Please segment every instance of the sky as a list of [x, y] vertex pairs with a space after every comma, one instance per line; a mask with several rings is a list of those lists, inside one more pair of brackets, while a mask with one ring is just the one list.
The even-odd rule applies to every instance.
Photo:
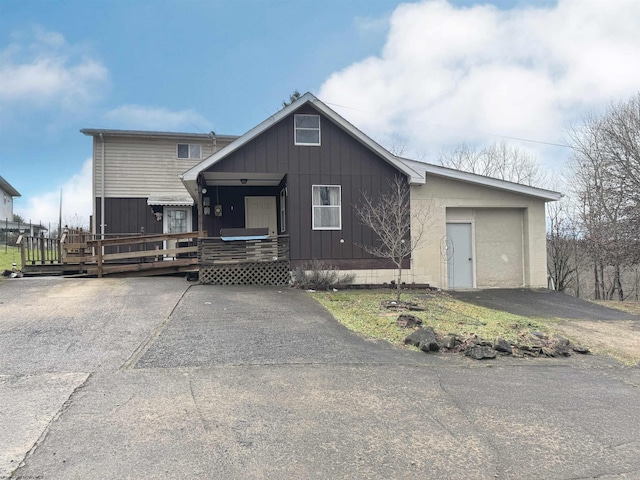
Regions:
[[153, 130], [241, 135], [277, 111], [293, 91], [311, 92], [369, 136], [386, 147], [404, 147], [403, 155], [438, 164], [439, 155], [462, 143], [479, 147], [502, 139], [533, 154], [545, 168], [560, 170], [571, 152], [566, 146], [566, 130], [590, 113], [601, 114], [609, 105], [629, 99], [640, 87], [640, 0], [427, 0], [423, 1], [369, 0], [0, 0], [0, 175], [23, 195], [15, 200], [14, 211], [32, 222], [57, 223], [61, 190], [64, 224], [87, 225], [91, 214], [91, 139], [78, 132], [82, 128]]

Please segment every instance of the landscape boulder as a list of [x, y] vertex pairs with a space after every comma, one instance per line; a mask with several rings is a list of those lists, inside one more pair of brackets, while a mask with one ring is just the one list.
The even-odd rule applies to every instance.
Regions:
[[456, 335], [452, 334], [448, 334], [442, 338], [441, 343], [442, 347], [450, 350], [455, 348], [456, 344], [458, 343]]
[[403, 328], [411, 328], [422, 325], [422, 320], [414, 315], [406, 314], [401, 314], [396, 321], [397, 326]]
[[404, 343], [415, 346], [426, 352], [435, 351], [439, 351], [439, 346], [437, 342], [435, 331], [430, 327], [422, 327], [417, 329], [405, 338]]
[[497, 337], [494, 343], [493, 348], [497, 351], [502, 353], [511, 354], [513, 353], [512, 345], [502, 338]]
[[479, 360], [486, 359], [495, 359], [497, 354], [492, 348], [487, 346], [476, 345], [472, 346], [465, 351], [465, 355], [473, 359]]

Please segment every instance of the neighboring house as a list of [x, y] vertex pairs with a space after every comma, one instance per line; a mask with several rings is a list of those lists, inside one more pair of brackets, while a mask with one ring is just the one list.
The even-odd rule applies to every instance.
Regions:
[[14, 188], [0, 175], [0, 231], [7, 232], [26, 233], [31, 236], [41, 235], [48, 230], [41, 224], [35, 225], [30, 223], [18, 222], [13, 221], [14, 217], [13, 207], [14, 203], [13, 197], [19, 197], [22, 195]]
[[4, 223], [13, 221], [13, 197], [21, 197], [20, 193], [14, 188], [0, 175], [0, 221], [4, 222]]
[[[409, 283], [426, 283], [445, 288], [546, 286], [545, 202], [560, 199], [558, 193], [449, 169], [394, 156], [308, 92], [240, 137], [97, 130], [81, 130], [94, 138], [94, 231], [100, 232], [101, 217], [106, 219], [105, 233], [153, 232], [171, 231], [172, 221], [165, 220], [168, 214], [182, 208], [185, 227], [206, 232], [208, 236], [219, 237], [222, 229], [266, 227], [271, 236], [287, 235], [291, 268], [302, 266], [315, 258], [355, 274], [358, 283], [384, 283], [394, 279], [394, 265], [387, 259], [374, 258], [357, 246], [375, 241], [373, 232], [359, 223], [354, 208], [364, 193], [387, 192], [389, 179], [400, 174], [410, 185], [411, 205], [430, 204], [434, 217], [424, 245], [412, 255], [404, 279]], [[181, 158], [186, 144], [199, 144], [200, 158]], [[162, 227], [156, 213], [164, 213]]]
[[180, 175], [238, 137], [217, 136], [213, 133], [203, 134], [93, 129], [82, 129], [81, 133], [93, 137], [93, 213], [90, 226], [94, 233], [109, 235], [140, 233], [142, 229], [146, 234], [163, 233], [176, 233], [194, 230], [196, 212], [194, 201], [181, 182]]

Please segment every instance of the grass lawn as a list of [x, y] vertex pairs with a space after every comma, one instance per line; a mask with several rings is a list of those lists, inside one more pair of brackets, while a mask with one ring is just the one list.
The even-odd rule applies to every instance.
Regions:
[[11, 246], [0, 245], [0, 273], [5, 270], [10, 270], [12, 267], [12, 263], [16, 263], [20, 269], [21, 261], [19, 248]]
[[516, 342], [521, 336], [533, 331], [539, 331], [548, 334], [556, 333], [555, 325], [558, 320], [545, 318], [533, 319], [469, 304], [452, 298], [445, 293], [440, 293], [421, 291], [409, 291], [402, 294], [402, 301], [415, 303], [425, 311], [400, 312], [387, 309], [385, 303], [394, 299], [395, 293], [389, 290], [347, 290], [335, 292], [318, 292], [311, 294], [315, 299], [331, 312], [333, 316], [351, 330], [371, 338], [382, 339], [400, 346], [410, 331], [396, 326], [395, 322], [400, 313], [410, 313], [423, 320], [423, 326], [430, 326], [439, 334], [455, 333], [463, 336], [475, 334], [488, 340], [493, 340], [497, 337], [501, 337], [510, 342]]

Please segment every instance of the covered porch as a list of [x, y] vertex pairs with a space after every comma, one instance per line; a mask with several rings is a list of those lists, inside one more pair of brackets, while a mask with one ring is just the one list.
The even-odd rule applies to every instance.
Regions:
[[196, 203], [199, 235], [198, 245], [199, 282], [209, 284], [244, 284], [277, 285], [289, 284], [290, 278], [290, 246], [287, 231], [287, 198], [286, 175], [280, 174], [240, 172], [204, 172], [197, 177]]

